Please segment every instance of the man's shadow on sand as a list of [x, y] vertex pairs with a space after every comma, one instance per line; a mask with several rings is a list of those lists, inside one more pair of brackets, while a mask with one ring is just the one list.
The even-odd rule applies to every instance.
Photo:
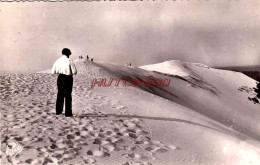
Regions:
[[84, 115], [80, 115], [77, 117], [82, 118], [104, 118], [108, 117], [123, 118], [135, 118], [144, 119], [155, 120], [166, 121], [170, 121], [184, 123], [193, 125], [202, 127], [219, 132], [225, 134], [227, 134], [233, 137], [239, 138], [241, 140], [245, 140], [249, 138], [247, 136], [240, 133], [236, 133], [228, 129], [218, 125], [215, 125], [223, 130], [219, 130], [215, 128], [212, 128], [212, 127], [197, 123], [194, 122], [181, 119], [174, 118], [158, 117], [143, 116], [133, 115], [128, 115], [110, 114], [86, 114]]

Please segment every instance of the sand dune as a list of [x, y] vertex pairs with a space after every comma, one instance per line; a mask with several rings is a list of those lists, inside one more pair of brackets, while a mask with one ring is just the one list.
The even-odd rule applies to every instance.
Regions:
[[[211, 68], [202, 64], [192, 63], [187, 63], [179, 61], [171, 61], [160, 64], [156, 64], [149, 66], [144, 66], [139, 68], [145, 68], [150, 72], [137, 68], [121, 67], [112, 65], [100, 64], [99, 66], [111, 72], [116, 76], [126, 78], [137, 78], [143, 80], [148, 77], [165, 78], [171, 78], [171, 84], [167, 87], [155, 88], [151, 87], [142, 89], [152, 93], [171, 100], [186, 107], [190, 108], [223, 124], [246, 134], [256, 139], [260, 139], [260, 126], [258, 121], [260, 120], [259, 108], [259, 104], [255, 104], [247, 98], [257, 95], [253, 90], [256, 85], [256, 81], [240, 73], [231, 71], [225, 71]], [[238, 90], [242, 87], [247, 87], [251, 92]], [[163, 68], [161, 73], [159, 68]], [[172, 71], [173, 72], [165, 73], [168, 71]]]
[[[178, 69], [178, 76], [172, 76], [172, 73], [168, 73], [169, 69], [162, 73], [146, 71], [142, 69], [130, 67], [122, 67], [104, 64], [98, 64], [82, 60], [76, 60], [76, 65], [80, 74], [74, 77], [73, 98], [73, 118], [67, 118], [62, 115], [55, 116], [56, 84], [56, 76], [49, 74], [47, 70], [43, 73], [13, 74], [7, 74], [1, 73], [1, 118], [2, 123], [1, 136], [2, 164], [118, 164], [122, 165], [139, 164], [177, 164], [186, 165], [190, 164], [231, 165], [260, 164], [259, 142], [255, 140], [258, 136], [257, 122], [259, 105], [255, 105], [246, 98], [250, 93], [236, 90], [242, 85], [252, 89], [254, 81], [246, 79], [239, 74], [233, 75], [238, 79], [229, 79], [233, 72], [226, 72], [212, 69], [198, 64]], [[138, 77], [142, 79], [150, 76], [167, 77], [172, 77], [173, 85], [165, 88], [154, 89], [148, 88], [141, 89], [132, 87], [127, 88], [122, 86], [116, 87], [91, 87], [92, 78], [129, 77]], [[6, 152], [8, 147], [14, 141], [23, 148], [20, 153], [15, 156]], [[213, 119], [210, 113], [216, 114], [217, 109], [221, 115]], [[231, 118], [237, 119], [230, 126], [226, 120]], [[224, 101], [234, 95], [238, 97], [230, 101]], [[223, 83], [217, 84], [216, 79], [223, 79]], [[200, 107], [204, 100], [208, 100], [207, 104]], [[251, 114], [246, 114], [244, 108], [250, 110]], [[178, 62], [180, 67], [182, 63]], [[234, 103], [238, 105], [229, 105]], [[218, 105], [221, 101], [222, 105]]]
[[[48, 74], [2, 74], [3, 82], [1, 88], [1, 100], [3, 100], [1, 111], [3, 118], [2, 137], [3, 151], [6, 151], [6, 144], [15, 141], [21, 145], [24, 149], [14, 158], [9, 155], [3, 155], [2, 164], [63, 164], [102, 164], [107, 161], [113, 164], [132, 164], [131, 161], [134, 160], [136, 164], [148, 164], [148, 160], [153, 160], [157, 154], [174, 151], [177, 147], [161, 143], [152, 139], [150, 131], [142, 120], [137, 118], [128, 118], [117, 116], [106, 116], [109, 111], [119, 115], [128, 115], [123, 105], [117, 100], [111, 100], [103, 96], [97, 95], [90, 90], [90, 82], [86, 81], [84, 77], [80, 77], [74, 86], [73, 101], [74, 118], [67, 118], [63, 116], [55, 116], [55, 103], [56, 93], [55, 88], [56, 76]], [[125, 159], [117, 160], [119, 156]]]

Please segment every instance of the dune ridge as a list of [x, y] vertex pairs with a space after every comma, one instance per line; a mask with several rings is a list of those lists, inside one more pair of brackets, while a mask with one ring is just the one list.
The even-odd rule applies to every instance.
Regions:
[[[2, 125], [1, 134], [1, 151], [2, 164], [118, 164], [122, 165], [161, 164], [178, 164], [182, 165], [195, 164], [229, 164], [243, 165], [250, 164], [259, 164], [259, 142], [255, 140], [259, 132], [252, 124], [256, 122], [259, 106], [247, 100], [247, 96], [254, 93], [236, 90], [243, 84], [249, 88], [253, 87], [254, 81], [246, 79], [241, 75], [231, 72], [224, 72], [212, 69], [200, 64], [192, 64], [186, 63], [182, 70], [186, 75], [174, 75], [157, 71], [147, 71], [140, 68], [118, 66], [102, 63], [96, 63], [78, 59], [75, 63], [78, 69], [78, 75], [74, 76], [73, 99], [73, 112], [75, 116], [71, 118], [55, 115], [56, 83], [56, 75], [49, 74], [49, 70], [39, 73], [13, 74], [1, 73], [1, 82], [0, 89]], [[91, 81], [95, 78], [111, 77], [144, 79], [151, 76], [156, 77], [171, 77], [173, 84], [165, 88], [126, 88], [122, 86], [101, 88], [91, 87]], [[13, 140], [24, 148], [15, 158], [5, 153], [8, 144], [10, 145]], [[236, 107], [249, 108], [256, 116], [251, 119], [249, 114], [243, 118], [239, 115], [244, 113], [228, 104], [240, 102]], [[223, 117], [210, 106], [215, 100], [219, 100], [213, 105], [217, 108], [231, 108], [221, 111], [227, 118]], [[217, 104], [235, 94], [238, 98], [230, 102], [225, 102], [225, 107]], [[214, 82], [216, 76], [234, 84], [227, 85], [226, 83], [220, 84]], [[197, 106], [209, 97], [209, 103], [203, 105], [203, 109]], [[234, 83], [234, 79], [228, 80], [230, 75], [242, 80]], [[231, 118], [237, 117], [235, 121], [227, 122]], [[236, 114], [232, 114], [230, 110], [237, 110]], [[177, 61], [178, 67], [182, 65], [181, 61]], [[215, 120], [212, 114], [220, 116]], [[170, 62], [171, 66], [176, 62]]]

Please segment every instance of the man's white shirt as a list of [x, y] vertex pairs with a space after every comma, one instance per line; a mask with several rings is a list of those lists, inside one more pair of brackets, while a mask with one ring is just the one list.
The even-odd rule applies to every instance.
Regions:
[[72, 60], [70, 60], [67, 56], [63, 55], [62, 55], [63, 56], [58, 59], [57, 59], [52, 68], [52, 74], [57, 74], [72, 75], [76, 75], [77, 73], [76, 67]]

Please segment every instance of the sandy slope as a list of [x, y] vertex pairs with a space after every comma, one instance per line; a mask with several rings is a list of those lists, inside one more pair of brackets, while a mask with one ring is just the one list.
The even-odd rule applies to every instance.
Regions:
[[[112, 100], [104, 96], [96, 95], [90, 88], [90, 78], [85, 75], [78, 75], [75, 79], [73, 94], [73, 111], [76, 116], [73, 118], [67, 118], [55, 115], [56, 81], [56, 76], [40, 73], [35, 74], [5, 74], [1, 75], [2, 80], [1, 85], [1, 100], [3, 101], [1, 105], [1, 113], [3, 118], [1, 134], [2, 150], [2, 164], [75, 164], [129, 164], [134, 161], [137, 164], [148, 164], [148, 161], [154, 160], [157, 153], [167, 153], [176, 150], [176, 147], [159, 142], [151, 138], [151, 133], [149, 128], [140, 118], [131, 118], [119, 117], [123, 114], [128, 115], [127, 111], [124, 106], [117, 100]], [[24, 149], [14, 158], [6, 154], [7, 144], [11, 144], [12, 140], [16, 142]], [[100, 73], [93, 71], [93, 75], [88, 76], [95, 76]], [[116, 116], [106, 116], [107, 113], [115, 115]], [[143, 144], [147, 148], [142, 148]]]
[[[126, 89], [118, 87], [114, 89], [104, 88], [98, 88], [94, 90], [98, 93], [112, 98], [117, 99], [124, 103], [131, 113], [133, 117], [143, 119], [147, 125], [151, 128], [152, 137], [164, 143], [178, 147], [178, 150], [175, 152], [158, 156], [156, 160], [152, 161], [153, 164], [179, 164], [183, 165], [192, 164], [204, 164], [217, 165], [221, 164], [225, 165], [232, 164], [241, 164], [259, 163], [259, 149], [254, 147], [254, 145], [259, 145], [258, 143], [250, 138], [224, 126], [217, 122], [199, 114], [190, 109], [152, 94], [147, 93], [133, 88]], [[124, 115], [127, 119], [129, 117]]]
[[[137, 78], [144, 80], [149, 77], [164, 78], [171, 78], [171, 82], [168, 87], [154, 88], [142, 88], [142, 89], [163, 97], [190, 108], [200, 113], [226, 125], [227, 126], [244, 133], [256, 139], [260, 140], [260, 125], [258, 121], [260, 121], [259, 104], [255, 104], [248, 99], [249, 96], [254, 96], [253, 87], [256, 87], [256, 81], [246, 76], [241, 73], [229, 71], [224, 71], [211, 68], [201, 64], [183, 63], [176, 61], [170, 63], [171, 68], [175, 67], [178, 68], [174, 70], [176, 74], [170, 73], [167, 74], [158, 72], [159, 70], [152, 72], [137, 68], [125, 67], [103, 64], [99, 64], [100, 67], [104, 68], [112, 73], [116, 76], [126, 78]], [[168, 64], [162, 66], [164, 72], [168, 70], [164, 68], [170, 65]], [[189, 76], [183, 76], [184, 71]], [[154, 68], [152, 64], [151, 69]], [[175, 65], [176, 62], [179, 65]], [[181, 71], [181, 75], [177, 75], [180, 73]], [[156, 68], [161, 68], [157, 66]]]
[[[260, 118], [259, 104], [255, 104], [247, 99], [248, 97], [252, 97], [256, 95], [253, 91], [253, 87], [256, 87], [256, 81], [248, 77], [241, 73], [221, 70], [211, 68], [202, 64], [181, 62], [182, 61], [168, 61], [160, 64], [153, 64], [157, 66], [155, 68], [153, 65], [143, 66], [141, 68], [152, 71], [159, 71], [163, 67], [164, 69], [168, 67], [181, 69], [189, 76], [182, 76], [173, 70], [166, 73], [169, 75], [178, 75], [186, 81], [191, 82], [191, 86], [185, 87], [181, 86], [178, 82], [174, 81], [171, 87], [167, 90], [172, 92], [177, 96], [181, 95], [183, 101], [175, 99], [177, 102], [191, 108], [224, 124], [235, 129], [251, 136], [259, 140], [260, 136], [260, 126], [259, 122]], [[193, 89], [192, 85], [198, 89]]]
[[[137, 88], [113, 87], [106, 88], [98, 87], [90, 88], [92, 78], [123, 76], [130, 76], [138, 71], [144, 75], [150, 75], [150, 72], [144, 71], [127, 67], [102, 66], [80, 60], [76, 64], [80, 74], [74, 77], [73, 100], [73, 112], [76, 116], [72, 118], [67, 118], [55, 115], [56, 83], [56, 76], [46, 73], [24, 74], [1, 74], [1, 109], [2, 123], [1, 136], [2, 164], [184, 164], [224, 164], [229, 165], [236, 164], [260, 164], [258, 142], [218, 122], [198, 113], [194, 110], [152, 94], [150, 90], [142, 90]], [[14, 158], [6, 154], [7, 145], [12, 141], [16, 141], [24, 149]], [[167, 95], [160, 90], [161, 94]]]

